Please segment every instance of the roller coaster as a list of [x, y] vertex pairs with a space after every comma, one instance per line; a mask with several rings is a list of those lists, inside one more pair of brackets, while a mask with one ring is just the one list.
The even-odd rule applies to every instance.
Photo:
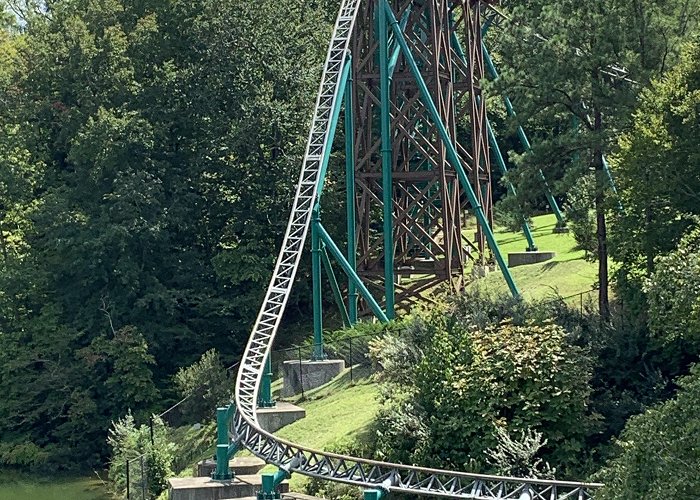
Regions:
[[[274, 499], [274, 486], [293, 473], [365, 488], [367, 497], [379, 498], [389, 493], [468, 499], [592, 499], [599, 484], [494, 476], [381, 462], [315, 450], [279, 438], [261, 428], [256, 415], [261, 383], [275, 337], [292, 288], [310, 228], [315, 255], [324, 243], [348, 277], [349, 317], [356, 322], [358, 294], [370, 310], [384, 320], [394, 315], [394, 284], [402, 281], [394, 274], [410, 267], [411, 272], [452, 283], [458, 282], [464, 271], [464, 254], [474, 255], [475, 263], [498, 264], [513, 294], [519, 293], [493, 237], [492, 224], [486, 109], [477, 83], [484, 73], [481, 33], [481, 13], [489, 4], [479, 0], [405, 0], [391, 3], [386, 0], [342, 0], [329, 44], [305, 152], [286, 231], [267, 291], [243, 355], [235, 386], [235, 404], [221, 416], [227, 426], [219, 457], [224, 460], [241, 447], [280, 469], [260, 495]], [[380, 118], [381, 125], [376, 144], [366, 146], [381, 169], [364, 175], [384, 188], [380, 206], [385, 216], [384, 232], [370, 242], [371, 231], [354, 221], [357, 197], [352, 176], [357, 170], [352, 164], [360, 146], [352, 142], [368, 131], [353, 134], [352, 100], [361, 90], [351, 91], [352, 80], [379, 83], [377, 96], [365, 91], [363, 102], [353, 104], [371, 119]], [[344, 100], [348, 172], [348, 253], [344, 256], [320, 222], [320, 203], [330, 152]], [[459, 88], [468, 101], [471, 147], [469, 154], [455, 137], [460, 131], [454, 111], [456, 96], [442, 92], [443, 84], [452, 92]], [[392, 197], [391, 182], [396, 190], [406, 194], [402, 214], [417, 222], [437, 212], [418, 236], [385, 224], [402, 208], [400, 192]], [[478, 222], [475, 242], [463, 243], [459, 216], [467, 203]], [[366, 284], [384, 273], [383, 310]], [[402, 245], [431, 252], [432, 258], [411, 259], [415, 251], [387, 251]], [[403, 177], [393, 181], [386, 165], [404, 161]], [[439, 48], [431, 53], [434, 75], [429, 79], [430, 60], [415, 54], [428, 45]], [[416, 288], [404, 287], [402, 296], [408, 299], [435, 282], [425, 281]], [[465, 26], [466, 51], [462, 49], [452, 27]], [[419, 158], [398, 143], [412, 141], [424, 154]], [[365, 250], [359, 263], [355, 262], [357, 240]], [[441, 223], [440, 235], [425, 229]], [[406, 184], [420, 178], [417, 191]], [[314, 279], [314, 298], [321, 290]], [[424, 164], [432, 156], [440, 157], [432, 164]], [[421, 194], [433, 204], [419, 203]], [[314, 278], [319, 263], [313, 256]], [[434, 267], [416, 269], [427, 262]], [[395, 134], [388, 130], [393, 119]], [[444, 245], [439, 253], [433, 249], [437, 245]], [[385, 252], [376, 251], [383, 243]], [[404, 123], [395, 122], [403, 115]]]

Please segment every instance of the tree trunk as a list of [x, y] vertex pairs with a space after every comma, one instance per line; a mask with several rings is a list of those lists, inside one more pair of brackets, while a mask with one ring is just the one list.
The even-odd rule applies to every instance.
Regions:
[[[606, 177], [603, 166], [603, 154], [602, 147], [599, 143], [595, 148], [593, 154], [596, 187], [595, 202], [598, 268], [599, 301], [599, 313], [602, 320], [607, 322], [610, 318], [610, 311], [608, 291], [609, 280], [608, 269], [607, 232], [605, 210], [605, 197]], [[594, 130], [599, 134], [602, 130], [602, 116], [599, 110], [595, 108], [594, 115]]]

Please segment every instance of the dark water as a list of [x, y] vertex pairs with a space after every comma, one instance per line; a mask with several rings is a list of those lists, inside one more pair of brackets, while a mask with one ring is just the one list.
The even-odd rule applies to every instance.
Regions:
[[63, 477], [57, 478], [44, 478], [37, 476], [20, 475], [14, 472], [0, 471], [0, 500], [109, 500], [106, 489], [98, 476], [70, 478]]

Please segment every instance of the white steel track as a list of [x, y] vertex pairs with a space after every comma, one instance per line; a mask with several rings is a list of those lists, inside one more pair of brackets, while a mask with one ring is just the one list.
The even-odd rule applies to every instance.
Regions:
[[336, 103], [343, 93], [340, 84], [360, 3], [367, 0], [342, 0], [325, 63], [305, 155], [285, 236], [267, 292], [241, 361], [235, 388], [236, 415], [231, 424], [230, 432], [232, 440], [244, 446], [260, 458], [287, 471], [368, 488], [441, 497], [472, 499], [486, 499], [553, 500], [574, 499], [581, 500], [593, 498], [592, 491], [601, 485], [569, 482], [502, 477], [432, 469], [380, 462], [318, 451], [277, 438], [259, 427], [256, 414], [257, 397], [266, 359], [269, 353], [293, 284], [309, 227], [316, 198], [322, 159], [327, 149], [331, 147], [329, 136], [332, 112]]

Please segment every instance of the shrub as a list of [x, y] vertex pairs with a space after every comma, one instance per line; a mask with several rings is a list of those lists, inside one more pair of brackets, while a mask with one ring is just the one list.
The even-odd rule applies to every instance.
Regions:
[[220, 359], [219, 354], [214, 348], [202, 354], [200, 360], [189, 366], [178, 370], [174, 378], [178, 391], [182, 398], [188, 398], [179, 406], [185, 422], [190, 423], [203, 422], [214, 418], [217, 407], [228, 404], [231, 400], [233, 387], [226, 370]]
[[[373, 345], [372, 355], [379, 366], [397, 373], [381, 375], [383, 404], [377, 422], [377, 450], [385, 452], [388, 459], [420, 464], [462, 468], [466, 463], [473, 470], [492, 470], [484, 459], [484, 453], [498, 445], [498, 428], [507, 428], [510, 432], [519, 433], [532, 429], [541, 433], [547, 443], [542, 448], [539, 457], [568, 472], [580, 464], [585, 438], [592, 431], [596, 418], [587, 410], [590, 393], [591, 362], [585, 349], [568, 344], [565, 329], [548, 321], [538, 322], [526, 321], [518, 325], [509, 320], [491, 321], [480, 315], [456, 314], [454, 310], [437, 310], [416, 319], [403, 338], [388, 336]], [[502, 309], [497, 304], [485, 312], [498, 318]]]
[[694, 365], [690, 375], [679, 380], [680, 390], [675, 398], [651, 408], [644, 413], [629, 420], [618, 443], [620, 453], [594, 478], [603, 482], [607, 485], [596, 498], [621, 500], [642, 498], [650, 500], [676, 498], [696, 498], [700, 489], [700, 420], [697, 416], [697, 410], [700, 405], [700, 365]]
[[167, 487], [167, 478], [173, 475], [172, 467], [175, 447], [167, 438], [167, 429], [161, 419], [153, 418], [153, 442], [151, 442], [150, 428], [146, 425], [136, 426], [133, 417], [129, 412], [124, 418], [112, 423], [107, 442], [111, 448], [111, 458], [108, 471], [109, 487], [112, 494], [119, 498], [126, 498], [127, 489], [126, 462], [130, 460], [130, 486], [132, 493], [145, 482], [148, 499], [157, 498]]

